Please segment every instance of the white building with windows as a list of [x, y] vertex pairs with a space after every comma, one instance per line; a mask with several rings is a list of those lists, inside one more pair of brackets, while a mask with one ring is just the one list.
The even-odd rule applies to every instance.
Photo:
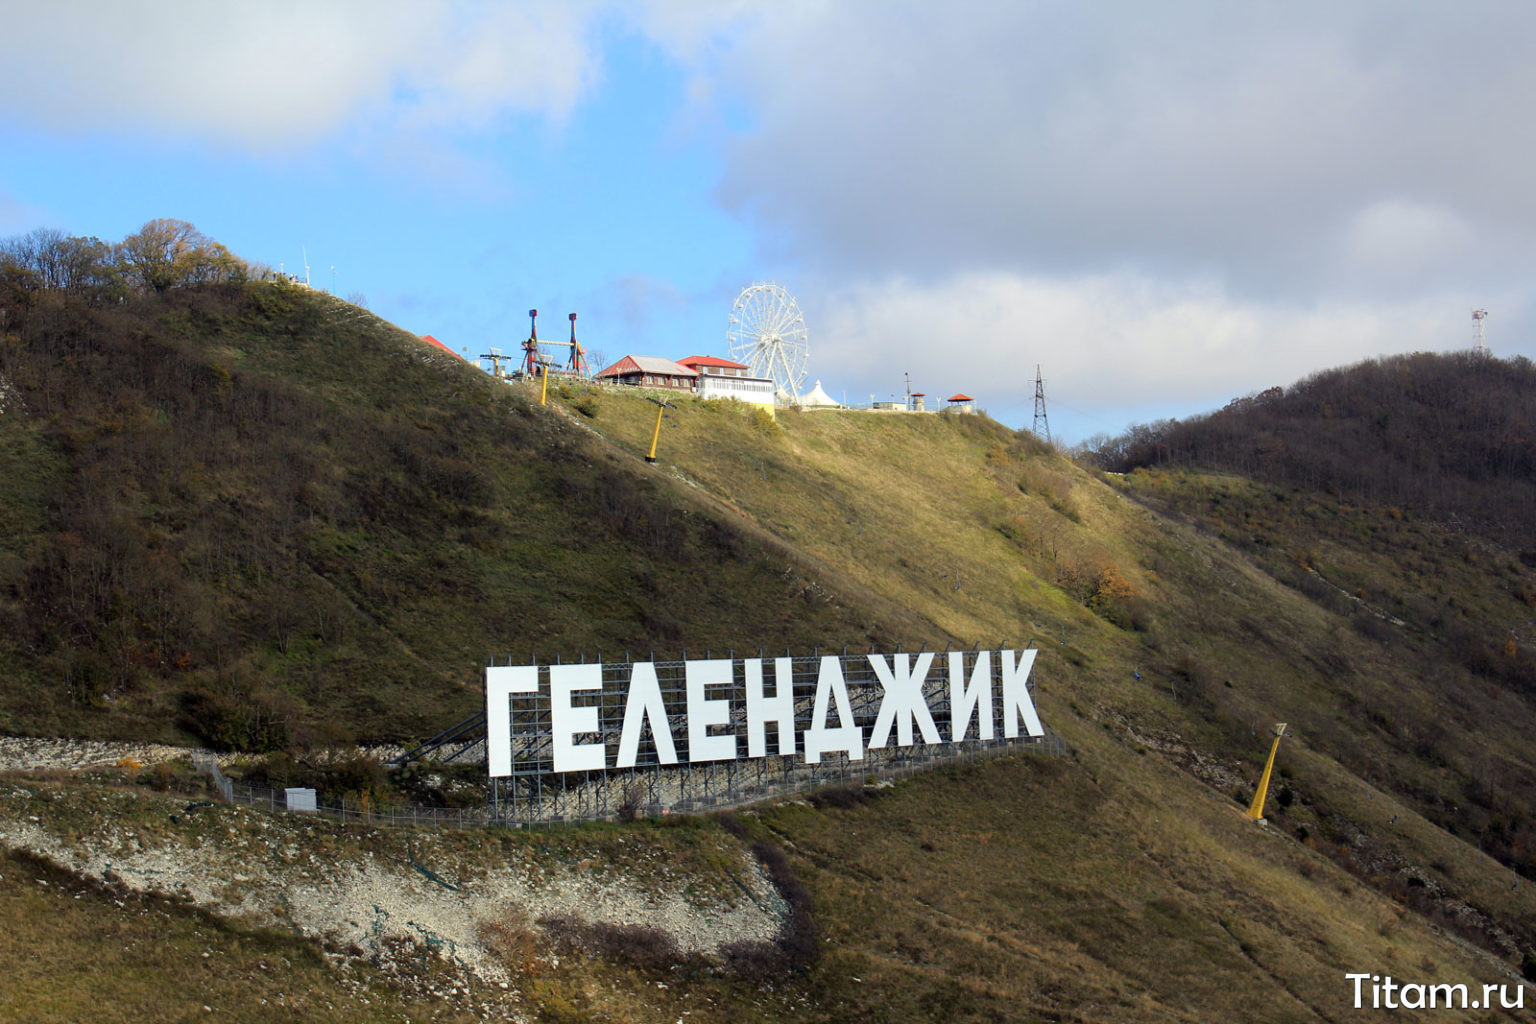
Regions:
[[749, 367], [745, 364], [710, 356], [690, 356], [677, 361], [679, 365], [697, 372], [696, 393], [703, 398], [734, 398], [740, 401], [771, 406], [775, 404], [775, 391], [772, 379], [751, 376]]

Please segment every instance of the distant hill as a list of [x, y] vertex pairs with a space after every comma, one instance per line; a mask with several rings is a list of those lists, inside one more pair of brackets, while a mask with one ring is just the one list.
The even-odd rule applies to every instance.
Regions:
[[1093, 456], [1103, 468], [1122, 473], [1138, 468], [1196, 467], [1230, 472], [1268, 483], [1299, 486], [1363, 504], [1411, 507], [1420, 514], [1452, 518], [1464, 526], [1536, 550], [1536, 366], [1525, 358], [1497, 359], [1467, 351], [1449, 354], [1417, 354], [1386, 357], [1313, 375], [1292, 386], [1236, 400], [1222, 410], [1202, 416], [1135, 427], [1099, 448]]

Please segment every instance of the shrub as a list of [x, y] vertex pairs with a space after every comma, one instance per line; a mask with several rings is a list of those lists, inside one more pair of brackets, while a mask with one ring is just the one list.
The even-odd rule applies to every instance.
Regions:
[[513, 914], [508, 918], [481, 922], [478, 927], [479, 938], [483, 946], [504, 965], [515, 972], [532, 973], [538, 969], [537, 943], [536, 935], [521, 915]]
[[[804, 971], [814, 963], [819, 953], [819, 929], [814, 919], [812, 899], [809, 892], [794, 873], [782, 851], [777, 847], [762, 841], [752, 844], [751, 852], [762, 865], [789, 908], [788, 918], [775, 943], [782, 969], [790, 971]], [[738, 956], [747, 958], [749, 969], [760, 969], [762, 965], [759, 952], [737, 951]]]
[[680, 961], [682, 957], [677, 941], [670, 933], [651, 926], [635, 924], [617, 925], [598, 921], [588, 928], [588, 946], [594, 952], [611, 961], [625, 962], [644, 968], [665, 969]]
[[551, 944], [570, 952], [577, 951], [648, 969], [667, 969], [682, 961], [683, 955], [674, 937], [664, 930], [646, 925], [632, 924], [588, 923], [573, 914], [556, 914], [540, 918], [539, 923]]
[[870, 791], [863, 788], [843, 787], [831, 787], [810, 793], [808, 798], [814, 807], [820, 810], [830, 807], [845, 810], [854, 808], [868, 802], [871, 798]]
[[198, 687], [182, 695], [179, 724], [214, 749], [265, 752], [281, 750], [289, 744], [294, 715], [291, 703], [284, 694], [264, 689], [259, 691], [247, 681], [239, 678], [219, 681], [212, 687]]
[[784, 973], [786, 968], [784, 955], [781, 949], [773, 943], [759, 940], [738, 940], [722, 947], [721, 953], [729, 970], [747, 980], [756, 983], [762, 983]]

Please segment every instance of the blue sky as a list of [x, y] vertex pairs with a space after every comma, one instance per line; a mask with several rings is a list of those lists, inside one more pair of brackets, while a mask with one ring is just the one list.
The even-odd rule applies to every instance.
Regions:
[[1054, 433], [1070, 442], [1145, 419], [1210, 410], [1233, 397], [1376, 354], [1466, 348], [1479, 305], [1496, 355], [1535, 355], [1529, 283], [1536, 268], [1536, 203], [1526, 180], [1536, 154], [1534, 19], [1521, 5], [966, 2], [716, 3], [375, 3], [58, 3], [8, 11], [0, 41], [0, 237], [44, 226], [116, 241], [155, 216], [187, 220], [246, 259], [300, 272], [305, 250], [316, 286], [365, 295], [375, 313], [473, 356], [526, 338], [528, 308], [541, 309], [541, 332], [564, 336], [573, 310], [583, 342], [606, 356], [722, 354], [733, 297], [751, 281], [776, 280], [797, 296], [810, 333], [809, 383], [858, 401], [900, 393], [904, 374], [930, 395], [964, 391], [1010, 426], [1031, 426], [1035, 364], [1044, 370]]

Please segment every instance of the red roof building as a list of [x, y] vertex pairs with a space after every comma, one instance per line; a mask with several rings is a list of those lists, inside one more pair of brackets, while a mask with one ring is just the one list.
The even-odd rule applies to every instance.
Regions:
[[717, 357], [694, 355], [678, 360], [679, 364], [694, 370], [702, 375], [743, 377], [750, 376], [748, 365]]
[[960, 392], [949, 398], [946, 410], [962, 413], [975, 413], [974, 398]]
[[596, 378], [610, 382], [639, 386], [687, 390], [692, 391], [699, 375], [698, 371], [660, 357], [627, 355], [615, 363], [597, 372]]
[[425, 335], [420, 338], [434, 347], [460, 358], [464, 358], [459, 354], [441, 342], [431, 335]]

